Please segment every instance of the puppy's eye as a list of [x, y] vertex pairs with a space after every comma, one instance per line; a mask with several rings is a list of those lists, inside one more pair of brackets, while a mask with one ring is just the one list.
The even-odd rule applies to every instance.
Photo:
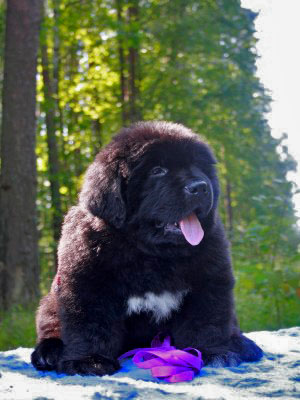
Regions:
[[157, 167], [152, 168], [151, 173], [151, 175], [156, 176], [161, 176], [165, 175], [168, 171], [167, 169], [159, 166], [155, 166]]

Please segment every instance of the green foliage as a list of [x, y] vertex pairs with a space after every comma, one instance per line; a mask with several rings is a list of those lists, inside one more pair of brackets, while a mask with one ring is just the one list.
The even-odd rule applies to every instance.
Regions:
[[237, 279], [236, 291], [237, 299], [237, 309], [241, 326], [245, 331], [267, 329], [276, 329], [300, 324], [300, 295], [299, 291], [300, 283], [300, 254], [294, 251], [292, 240], [284, 230], [284, 225], [289, 226], [290, 221], [286, 218], [278, 219], [274, 221], [266, 220], [263, 226], [256, 222], [249, 226], [248, 230], [233, 245], [233, 257], [235, 261], [235, 275]]
[[36, 304], [31, 307], [25, 309], [21, 307], [16, 307], [0, 315], [0, 351], [12, 349], [19, 347], [33, 347], [36, 341], [35, 322], [35, 316]]

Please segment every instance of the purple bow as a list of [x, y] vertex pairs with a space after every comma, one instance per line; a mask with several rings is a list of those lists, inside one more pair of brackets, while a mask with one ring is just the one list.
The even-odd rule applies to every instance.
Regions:
[[[139, 368], [150, 369], [153, 377], [160, 378], [170, 383], [186, 381], [192, 380], [196, 374], [200, 371], [204, 364], [201, 355], [200, 351], [190, 347], [183, 350], [179, 350], [170, 345], [170, 337], [168, 336], [161, 342], [158, 335], [151, 341], [151, 348], [140, 348], [129, 351], [125, 353], [118, 358], [120, 360], [134, 355], [133, 361]], [[190, 353], [192, 352], [197, 354], [195, 355]]]

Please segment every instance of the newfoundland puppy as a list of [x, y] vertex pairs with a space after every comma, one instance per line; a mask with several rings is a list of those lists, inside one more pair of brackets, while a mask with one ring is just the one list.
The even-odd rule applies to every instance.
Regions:
[[214, 157], [211, 150], [198, 136], [182, 125], [165, 122], [141, 122], [122, 130], [98, 155], [87, 171], [77, 206], [71, 208], [65, 218], [58, 250], [58, 270], [49, 294], [42, 299], [37, 314], [38, 345], [32, 355], [32, 363], [39, 370], [55, 370], [60, 373], [88, 375], [113, 374], [119, 367], [118, 356], [130, 349], [149, 346], [152, 338], [157, 334], [171, 336], [172, 344], [178, 348], [194, 347], [200, 350], [205, 364], [216, 366], [236, 366], [243, 361], [256, 361], [262, 357], [261, 349], [241, 333], [236, 318], [233, 295], [234, 281], [228, 243], [217, 209], [219, 190]]

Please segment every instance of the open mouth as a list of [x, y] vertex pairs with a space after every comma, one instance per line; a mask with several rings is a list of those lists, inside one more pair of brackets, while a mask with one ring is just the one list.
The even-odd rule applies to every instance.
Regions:
[[203, 239], [204, 233], [203, 229], [199, 220], [195, 213], [191, 213], [191, 214], [185, 217], [178, 222], [170, 223], [157, 222], [156, 225], [157, 228], [163, 228], [166, 235], [167, 234], [172, 234], [183, 235], [187, 242], [194, 246], [198, 245], [201, 241]]

